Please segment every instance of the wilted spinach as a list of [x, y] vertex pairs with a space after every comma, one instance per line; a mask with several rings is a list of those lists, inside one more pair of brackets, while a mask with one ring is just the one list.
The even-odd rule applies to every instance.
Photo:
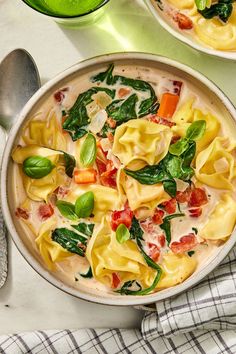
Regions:
[[207, 7], [203, 8], [204, 9], [198, 7], [198, 11], [204, 18], [209, 19], [213, 18], [214, 17], [219, 17], [222, 21], [226, 23], [231, 15], [233, 10], [233, 4], [234, 0], [219, 0], [218, 3], [212, 4], [208, 9]]
[[160, 226], [161, 229], [165, 232], [167, 244], [169, 245], [171, 241], [171, 226], [170, 221], [171, 219], [184, 216], [186, 214], [181, 213], [169, 215], [167, 216], [163, 219], [163, 223]]

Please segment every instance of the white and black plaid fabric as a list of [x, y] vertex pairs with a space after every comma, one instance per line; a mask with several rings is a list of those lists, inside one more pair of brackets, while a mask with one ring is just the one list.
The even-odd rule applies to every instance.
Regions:
[[70, 354], [75, 353], [98, 354], [173, 354], [236, 354], [236, 250], [235, 248], [214, 272], [195, 287], [177, 297], [160, 302], [156, 304], [157, 312], [145, 314], [142, 324], [141, 330], [135, 329], [115, 329], [55, 330], [39, 331], [0, 336], [0, 354], [15, 354], [25, 353], [40, 354]]

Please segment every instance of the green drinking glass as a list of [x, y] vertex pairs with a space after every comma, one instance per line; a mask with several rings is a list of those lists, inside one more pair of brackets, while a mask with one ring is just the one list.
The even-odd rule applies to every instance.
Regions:
[[51, 17], [57, 22], [62, 24], [71, 26], [90, 23], [93, 22], [103, 13], [104, 7], [110, 0], [21, 0], [26, 4], [35, 10], [46, 16]]

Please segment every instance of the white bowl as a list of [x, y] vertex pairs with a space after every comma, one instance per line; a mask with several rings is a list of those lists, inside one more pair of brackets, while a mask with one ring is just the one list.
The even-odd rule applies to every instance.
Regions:
[[161, 10], [159, 9], [154, 5], [152, 0], [145, 0], [146, 3], [149, 9], [154, 16], [163, 28], [166, 30], [177, 39], [200, 52], [220, 58], [236, 61], [236, 50], [235, 52], [231, 51], [223, 51], [211, 48], [206, 45], [199, 43], [201, 42], [196, 40], [191, 36], [186, 33], [182, 30], [180, 30], [170, 24]]
[[148, 67], [153, 67], [168, 72], [192, 83], [195, 86], [199, 89], [209, 98], [213, 99], [215, 104], [219, 107], [226, 120], [236, 129], [236, 112], [232, 104], [219, 88], [208, 79], [198, 72], [182, 64], [166, 58], [150, 54], [138, 53], [118, 53], [98, 57], [84, 61], [68, 69], [51, 80], [42, 87], [30, 100], [23, 109], [17, 121], [14, 125], [10, 133], [4, 153], [2, 165], [1, 188], [1, 200], [4, 217], [9, 231], [18, 249], [30, 265], [44, 278], [53, 285], [62, 290], [70, 294], [82, 299], [102, 304], [125, 306], [130, 305], [144, 305], [165, 299], [180, 293], [195, 285], [212, 271], [225, 257], [234, 245], [236, 240], [236, 233], [221, 247], [217, 251], [201, 268], [181, 284], [174, 287], [163, 290], [153, 294], [142, 296], [125, 296], [97, 291], [83, 287], [76, 289], [62, 281], [44, 267], [44, 265], [38, 254], [32, 249], [21, 227], [19, 222], [14, 222], [14, 210], [12, 210], [11, 204], [13, 189], [11, 185], [11, 171], [13, 164], [11, 157], [12, 149], [20, 134], [22, 125], [30, 118], [33, 111], [51, 94], [61, 87], [66, 86], [67, 82], [83, 73], [88, 73], [110, 63], [140, 65]]

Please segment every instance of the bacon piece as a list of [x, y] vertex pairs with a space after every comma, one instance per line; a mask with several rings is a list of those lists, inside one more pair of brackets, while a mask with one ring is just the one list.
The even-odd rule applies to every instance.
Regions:
[[54, 213], [54, 209], [51, 204], [42, 204], [39, 206], [38, 213], [39, 215], [42, 220], [45, 220], [52, 216]]
[[183, 83], [180, 81], [174, 80], [173, 83], [174, 89], [174, 93], [179, 96], [180, 96], [181, 91]]
[[164, 118], [162, 118], [157, 115], [152, 115], [149, 117], [147, 118], [152, 122], [156, 123], [157, 124], [161, 124], [166, 126], [171, 127], [175, 125], [176, 125], [176, 123]]
[[152, 218], [153, 223], [159, 225], [161, 225], [163, 222], [164, 211], [160, 209], [156, 208], [154, 214]]
[[207, 204], [208, 200], [205, 190], [200, 188], [196, 188], [192, 190], [190, 196], [188, 203], [188, 206], [191, 207], [199, 207], [205, 204]]
[[25, 209], [18, 207], [15, 212], [15, 214], [18, 218], [22, 218], [26, 220], [29, 219], [29, 211]]
[[202, 212], [202, 208], [200, 207], [198, 208], [190, 209], [189, 212], [191, 217], [197, 217], [201, 216]]
[[164, 208], [167, 213], [170, 214], [171, 214], [175, 213], [176, 209], [177, 203], [175, 198], [173, 198], [169, 200], [165, 202], [164, 202], [161, 204]]
[[183, 236], [180, 238], [179, 242], [176, 241], [171, 243], [170, 248], [172, 251], [172, 252], [177, 254], [179, 253], [183, 253], [192, 250], [198, 243], [196, 237], [194, 233], [190, 233], [190, 234]]
[[117, 227], [121, 224], [124, 224], [128, 229], [130, 228], [132, 223], [133, 213], [130, 209], [130, 208], [126, 206], [124, 210], [114, 211], [112, 212], [111, 219], [111, 227], [113, 231], [116, 231]]
[[112, 283], [111, 285], [113, 289], [114, 289], [118, 288], [119, 284], [120, 286], [121, 280], [119, 276], [118, 273], [112, 273]]
[[189, 201], [190, 196], [191, 192], [191, 188], [189, 187], [184, 191], [183, 192], [177, 191], [176, 198], [177, 202], [181, 203], [185, 203]]
[[153, 234], [155, 231], [153, 222], [149, 219], [144, 220], [146, 221], [141, 221], [140, 224], [144, 232], [149, 234]]
[[155, 262], [157, 262], [160, 256], [160, 250], [158, 246], [152, 243], [148, 243], [149, 251], [149, 257]]
[[65, 94], [64, 94], [67, 90], [68, 92], [68, 88], [64, 88], [60, 90], [59, 90], [54, 93], [54, 98], [56, 102], [60, 104], [60, 102], [61, 104], [64, 98], [65, 98]]
[[166, 242], [166, 239], [164, 234], [160, 234], [162, 235], [158, 235], [158, 241], [161, 247], [164, 247]]
[[63, 186], [59, 186], [55, 191], [55, 194], [56, 192], [58, 198], [61, 199], [62, 199], [69, 193], [69, 189]]
[[110, 118], [107, 118], [107, 121], [106, 121], [109, 127], [111, 128], [115, 128], [117, 124], [117, 123], [114, 119]]
[[189, 30], [193, 28], [193, 23], [191, 19], [184, 14], [180, 13], [177, 13], [174, 17], [174, 21], [177, 22], [179, 28], [183, 30]]

